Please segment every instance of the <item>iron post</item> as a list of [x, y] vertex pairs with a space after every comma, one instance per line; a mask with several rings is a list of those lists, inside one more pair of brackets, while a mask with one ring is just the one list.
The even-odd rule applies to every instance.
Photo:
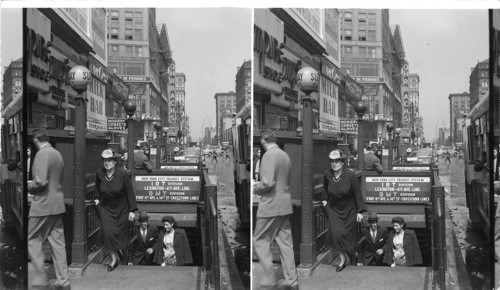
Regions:
[[83, 93], [87, 90], [87, 86], [91, 79], [90, 71], [85, 66], [75, 66], [69, 71], [71, 87], [78, 93], [74, 99], [75, 103], [75, 133], [74, 156], [74, 183], [73, 206], [73, 231], [72, 254], [72, 261], [71, 265], [74, 267], [81, 267], [88, 261], [85, 229], [85, 213], [86, 205], [85, 201], [86, 177], [84, 161], [86, 153], [86, 142], [85, 138], [86, 128], [86, 97]]
[[304, 67], [299, 70], [297, 74], [298, 84], [300, 88], [305, 94], [301, 99], [303, 107], [302, 122], [302, 166], [303, 172], [302, 176], [301, 217], [301, 226], [300, 263], [301, 267], [309, 268], [317, 262], [316, 251], [316, 244], [314, 234], [314, 216], [313, 211], [314, 209], [312, 191], [312, 178], [313, 174], [312, 170], [313, 150], [312, 152], [313, 142], [313, 116], [312, 105], [315, 100], [311, 97], [311, 93], [317, 91], [319, 80], [319, 76], [316, 70], [310, 67]]
[[386, 125], [386, 128], [388, 132], [388, 142], [389, 146], [388, 159], [388, 170], [392, 170], [393, 156], [393, 146], [392, 137], [392, 133], [394, 126], [390, 123]]
[[160, 170], [161, 151], [162, 131], [162, 125], [159, 123], [155, 123], [154, 126], [157, 135], [156, 150], [157, 151], [156, 156], [156, 169], [159, 170]]
[[365, 103], [363, 101], [359, 101], [354, 105], [354, 109], [359, 118], [358, 119], [358, 169], [360, 172], [364, 171], [364, 140], [363, 116], [366, 111], [367, 107]]
[[127, 150], [128, 150], [127, 165], [128, 170], [133, 171], [134, 167], [134, 155], [133, 134], [133, 118], [132, 118], [135, 113], [136, 109], [136, 105], [135, 102], [129, 99], [124, 104], [124, 108], [128, 116], [127, 120], [128, 132], [128, 136], [127, 143], [128, 141]]

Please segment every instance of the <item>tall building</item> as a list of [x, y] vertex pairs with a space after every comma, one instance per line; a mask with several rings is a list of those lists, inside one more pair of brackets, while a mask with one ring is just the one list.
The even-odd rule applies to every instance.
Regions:
[[108, 8], [108, 69], [121, 77], [130, 87], [130, 92], [136, 102], [137, 110], [134, 119], [139, 122], [134, 122], [134, 142], [147, 142], [154, 137], [153, 124], [161, 121], [160, 108], [164, 101], [160, 84], [160, 71], [164, 74], [168, 68], [162, 67], [162, 55], [169, 52], [161, 50], [162, 40], [156, 26], [156, 10], [152, 8]]
[[[415, 140], [412, 140], [418, 144], [415, 145], [420, 145], [423, 135], [423, 124], [419, 109], [419, 85], [420, 79], [418, 74], [414, 73], [408, 73], [408, 77], [403, 77], [403, 106], [404, 110], [403, 115], [403, 123], [406, 128], [410, 128], [411, 132], [415, 132]], [[406, 90], [408, 93], [408, 99], [406, 96]]]
[[251, 103], [251, 68], [252, 64], [250, 60], [243, 62], [242, 66], [237, 68], [236, 81], [236, 112], [240, 112], [240, 111], [245, 105]]
[[373, 122], [366, 122], [364, 142], [379, 140], [380, 136], [386, 136], [386, 122], [393, 122], [395, 127], [401, 127], [402, 123], [401, 76], [405, 56], [402, 38], [399, 26], [389, 26], [389, 9], [341, 9], [341, 71], [350, 76], [363, 87], [363, 99], [368, 106], [364, 119]]
[[176, 96], [177, 116], [177, 124], [175, 125], [182, 133], [182, 144], [186, 144], [185, 135], [186, 116], [185, 109], [185, 89], [186, 77], [184, 73], [175, 73], [175, 80], [176, 84], [175, 91]]
[[469, 113], [470, 109], [470, 95], [467, 91], [462, 93], [458, 93], [450, 94], [448, 98], [450, 103], [450, 137], [452, 145], [457, 142], [463, 142], [462, 132], [462, 128], [461, 126], [463, 117]]
[[215, 144], [222, 142], [222, 132], [224, 132], [224, 118], [232, 118], [232, 114], [236, 114], [236, 93], [232, 91], [225, 93], [216, 93], [214, 97], [216, 101], [216, 128], [215, 139], [216, 137]]
[[23, 74], [22, 70], [23, 60], [24, 59], [20, 58], [11, 62], [8, 66], [4, 68], [3, 78], [2, 107], [2, 112], [5, 108], [5, 107], [13, 101], [14, 97], [21, 94], [23, 89]]
[[489, 59], [485, 60], [477, 63], [477, 64], [471, 71], [469, 78], [470, 106], [471, 109], [482, 99], [489, 94]]

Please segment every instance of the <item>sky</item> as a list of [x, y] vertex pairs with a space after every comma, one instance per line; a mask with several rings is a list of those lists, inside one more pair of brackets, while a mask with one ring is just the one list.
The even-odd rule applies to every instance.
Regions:
[[243, 8], [205, 8], [197, 9], [193, 8], [187, 9], [177, 8], [179, 9], [156, 9], [156, 22], [166, 24], [174, 61], [176, 62], [176, 72], [186, 73], [186, 112], [190, 119], [190, 128], [192, 139], [197, 141], [202, 134], [202, 127], [208, 126], [210, 121], [212, 126], [216, 127], [215, 106], [214, 94], [235, 91], [235, 79], [237, 68], [241, 66], [245, 60], [249, 60], [252, 55], [252, 10]]
[[424, 135], [428, 143], [436, 137], [436, 124], [443, 128], [443, 120], [449, 129], [450, 124], [449, 103], [448, 96], [452, 93], [469, 92], [469, 78], [472, 68], [489, 57], [488, 10], [401, 10], [395, 9], [390, 11], [389, 21], [391, 25], [399, 25], [402, 33], [403, 42], [410, 73], [418, 73], [420, 80], [420, 111], [424, 124]]
[[2, 83], [1, 81], [4, 71], [4, 67], [9, 65], [12, 60], [16, 60], [22, 57], [22, 9], [18, 8], [2, 8], [0, 12], [0, 27], [1, 25], [0, 34], [0, 53], [1, 63], [0, 84], [0, 88]]

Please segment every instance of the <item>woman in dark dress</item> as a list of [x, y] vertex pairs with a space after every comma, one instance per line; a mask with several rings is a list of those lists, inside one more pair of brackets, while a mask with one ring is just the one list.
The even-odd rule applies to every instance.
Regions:
[[118, 265], [118, 255], [121, 250], [125, 249], [128, 241], [128, 233], [129, 221], [134, 219], [137, 208], [135, 194], [128, 174], [124, 169], [116, 167], [117, 161], [120, 155], [116, 153], [114, 149], [107, 148], [102, 152], [103, 168], [98, 169], [96, 176], [96, 203], [99, 207], [101, 224], [102, 244], [110, 253], [112, 260], [108, 267], [107, 271], [113, 271]]
[[392, 267], [399, 266], [411, 266], [423, 263], [421, 253], [416, 235], [413, 230], [406, 229], [406, 223], [402, 217], [394, 217], [391, 222], [392, 222], [394, 229], [389, 234], [386, 246], [384, 258], [384, 262]]
[[341, 261], [335, 270], [338, 272], [342, 271], [347, 265], [346, 256], [346, 252], [353, 250], [356, 244], [357, 222], [362, 222], [365, 207], [363, 198], [358, 181], [354, 172], [349, 169], [343, 167], [347, 156], [339, 149], [335, 149], [329, 155], [331, 167], [324, 173], [324, 192], [322, 198], [324, 206], [327, 205], [331, 239], [331, 245], [333, 249], [337, 250]]
[[171, 266], [180, 266], [193, 263], [192, 255], [186, 233], [181, 229], [177, 229], [177, 224], [175, 220], [172, 216], [163, 216], [162, 221], [164, 228], [160, 231], [154, 250], [153, 262], [159, 265], [164, 266], [170, 265]]

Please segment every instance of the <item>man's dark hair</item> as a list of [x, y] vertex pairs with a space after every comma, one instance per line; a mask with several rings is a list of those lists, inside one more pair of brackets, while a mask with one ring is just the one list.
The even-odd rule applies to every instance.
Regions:
[[261, 138], [263, 140], [267, 143], [275, 143], [276, 141], [276, 135], [274, 131], [270, 129], [265, 129], [260, 132]]
[[35, 128], [33, 131], [33, 136], [34, 140], [35, 138], [39, 140], [41, 142], [48, 142], [49, 140], [48, 132], [43, 128]]

